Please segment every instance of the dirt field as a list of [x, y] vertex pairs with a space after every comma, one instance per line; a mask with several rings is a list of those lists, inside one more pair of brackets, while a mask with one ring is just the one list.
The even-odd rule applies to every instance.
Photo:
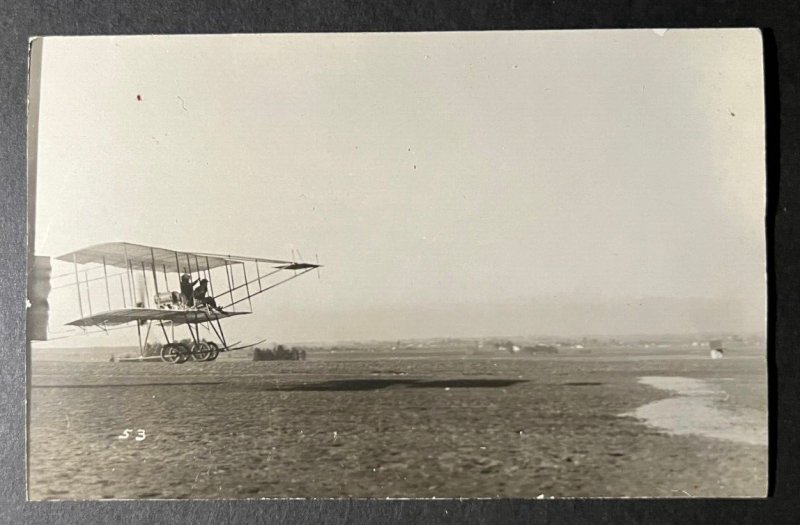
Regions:
[[[162, 364], [34, 361], [32, 370], [29, 491], [31, 499], [349, 497], [467, 497], [608, 496], [657, 497], [764, 496], [766, 489], [767, 446], [690, 434], [670, 435], [633, 415], [641, 406], [678, 395], [640, 382], [641, 377], [661, 376], [698, 379], [714, 388], [711, 406], [763, 436], [766, 428], [766, 379], [764, 361], [757, 352], [712, 361], [704, 352], [663, 354], [530, 357], [331, 360], [313, 359], [303, 362], [257, 362], [229, 359], [212, 363]], [[691, 427], [692, 412], [676, 418]]]

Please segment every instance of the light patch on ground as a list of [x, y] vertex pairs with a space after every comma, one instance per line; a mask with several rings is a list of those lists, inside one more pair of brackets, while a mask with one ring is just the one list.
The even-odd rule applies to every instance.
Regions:
[[644, 376], [640, 378], [639, 382], [656, 388], [673, 392], [677, 396], [645, 404], [634, 411], [620, 415], [638, 418], [653, 427], [674, 435], [697, 435], [749, 444], [766, 446], [768, 441], [765, 415], [755, 410], [741, 407], [724, 407], [720, 406], [728, 397], [724, 390], [707, 381], [683, 377]]

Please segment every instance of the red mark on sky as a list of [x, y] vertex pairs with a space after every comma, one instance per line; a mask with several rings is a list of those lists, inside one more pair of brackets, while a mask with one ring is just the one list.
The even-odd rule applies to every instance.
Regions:
[[136, 96], [136, 100], [139, 101], [141, 101], [142, 100], [141, 95], [137, 94]]

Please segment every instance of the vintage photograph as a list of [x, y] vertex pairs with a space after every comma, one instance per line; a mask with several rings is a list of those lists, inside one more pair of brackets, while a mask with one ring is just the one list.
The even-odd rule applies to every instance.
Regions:
[[29, 206], [28, 367], [28, 497], [32, 500], [337, 498], [765, 497], [768, 483], [764, 94], [761, 33], [755, 29], [642, 30], [42, 37], [30, 41], [28, 152]]

